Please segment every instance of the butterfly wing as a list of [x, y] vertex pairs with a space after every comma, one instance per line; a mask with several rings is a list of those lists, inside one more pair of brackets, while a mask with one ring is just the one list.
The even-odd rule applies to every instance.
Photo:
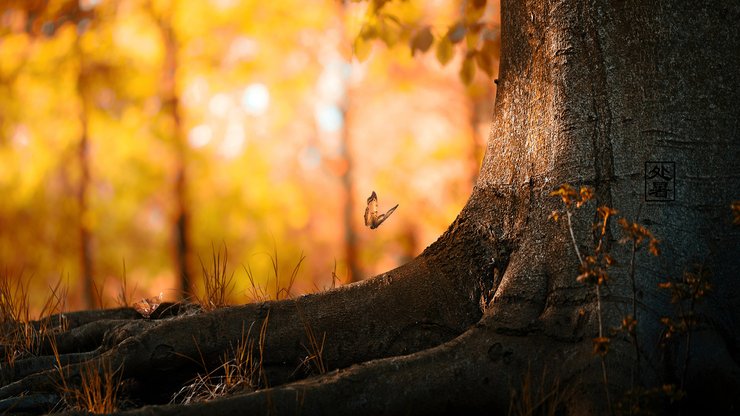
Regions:
[[143, 317], [148, 319], [153, 311], [150, 304], [148, 303], [147, 299], [142, 299], [142, 300], [133, 304], [134, 309]]
[[136, 311], [146, 319], [150, 318], [151, 314], [157, 309], [162, 302], [163, 293], [161, 291], [158, 296], [147, 298], [133, 304], [133, 306]]
[[396, 209], [399, 205], [397, 203], [397, 205], [388, 210], [385, 214], [381, 214], [377, 219], [375, 226], [371, 228], [376, 228], [382, 224]]

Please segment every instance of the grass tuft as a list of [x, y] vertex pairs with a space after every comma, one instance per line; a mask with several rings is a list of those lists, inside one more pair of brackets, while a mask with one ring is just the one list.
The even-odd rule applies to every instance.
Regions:
[[511, 390], [508, 416], [531, 416], [535, 415], [548, 416], [555, 416], [563, 413], [563, 407], [571, 392], [563, 388], [557, 378], [547, 383], [547, 368], [544, 368], [538, 383], [535, 380], [529, 367], [523, 377], [520, 388]]
[[[208, 401], [221, 397], [241, 392], [248, 392], [267, 387], [268, 381], [263, 365], [265, 345], [269, 316], [269, 311], [260, 328], [259, 336], [256, 342], [251, 334], [252, 325], [245, 334], [243, 329], [239, 343], [221, 358], [221, 365], [205, 374], [198, 374], [189, 384], [185, 386], [173, 396], [171, 403], [187, 404]], [[201, 356], [201, 363], [206, 369], [205, 360]]]
[[234, 273], [228, 274], [226, 269], [228, 261], [228, 250], [224, 243], [223, 250], [217, 249], [212, 244], [212, 251], [210, 268], [205, 265], [202, 260], [200, 260], [203, 279], [204, 291], [203, 295], [194, 295], [196, 300], [204, 310], [208, 311], [229, 305], [229, 299], [234, 289]]

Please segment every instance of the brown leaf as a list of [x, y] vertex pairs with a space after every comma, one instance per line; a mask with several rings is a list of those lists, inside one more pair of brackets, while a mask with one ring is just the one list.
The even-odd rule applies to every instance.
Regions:
[[560, 216], [560, 212], [556, 210], [555, 210], [549, 215], [548, 219], [552, 219], [556, 222], [558, 221]]
[[457, 22], [457, 23], [449, 28], [447, 33], [446, 38], [448, 38], [452, 44], [458, 43], [463, 40], [466, 34], [466, 29], [465, 25], [461, 22]]
[[489, 77], [489, 78], [493, 76], [493, 69], [492, 60], [490, 56], [481, 51], [476, 54], [476, 60], [478, 67], [486, 73]]
[[462, 81], [467, 85], [471, 83], [474, 77], [475, 71], [475, 66], [473, 61], [474, 57], [469, 54], [467, 55], [463, 62], [460, 70], [459, 75]]
[[733, 201], [731, 205], [731, 209], [733, 214], [733, 224], [736, 225], [740, 225], [740, 201]]
[[605, 356], [608, 352], [610, 340], [606, 337], [597, 337], [592, 339], [593, 345], [593, 354], [601, 356]]
[[412, 55], [414, 55], [416, 50], [423, 52], [427, 52], [433, 43], [434, 39], [429, 26], [426, 26], [414, 35], [410, 42], [410, 46]]

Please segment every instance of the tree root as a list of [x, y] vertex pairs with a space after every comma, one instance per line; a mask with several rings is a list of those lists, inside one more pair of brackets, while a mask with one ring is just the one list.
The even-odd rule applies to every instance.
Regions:
[[[7, 371], [7, 379], [13, 382], [0, 388], [0, 398], [8, 407], [15, 398], [20, 405], [29, 401], [23, 397], [56, 393], [63, 382], [73, 389], [78, 383], [84, 366], [102, 367], [103, 362], [109, 363], [110, 368], [121, 368], [123, 378], [139, 384], [155, 383], [162, 390], [156, 402], [168, 398], [197, 373], [217, 366], [223, 355], [248, 334], [254, 339], [260, 327], [268, 321], [261, 363], [269, 385], [277, 386], [306, 376], [297, 370], [308, 355], [309, 330], [325, 341], [321, 357], [330, 369], [342, 368], [380, 358], [414, 353], [438, 345], [455, 338], [480, 319], [482, 313], [480, 299], [481, 285], [463, 276], [492, 274], [485, 263], [471, 262], [468, 255], [463, 264], [438, 257], [433, 245], [426, 253], [408, 264], [372, 279], [323, 293], [286, 300], [224, 308], [206, 313], [174, 313], [163, 319], [88, 320], [89, 314], [75, 314], [74, 329], [58, 335], [43, 348], [48, 351], [54, 342], [64, 368], [60, 373], [53, 355], [35, 358], [23, 363], [22, 369]], [[171, 386], [152, 379], [162, 374], [174, 381]], [[458, 242], [457, 249], [446, 254], [469, 251], [463, 242]], [[97, 315], [106, 317], [129, 313], [125, 308], [112, 314]], [[139, 402], [152, 403], [151, 398], [138, 398]]]
[[185, 411], [191, 415], [232, 414], [319, 414], [384, 415], [409, 414], [499, 414], [506, 413], [512, 390], [521, 385], [521, 368], [543, 368], [543, 357], [552, 357], [553, 351], [558, 351], [558, 342], [549, 338], [536, 336], [518, 337], [499, 334], [483, 325], [478, 325], [458, 337], [441, 345], [408, 355], [377, 359], [308, 379], [246, 394], [225, 397], [210, 401], [188, 405], [186, 410], [178, 405], [150, 406], [119, 414], [131, 416], [153, 416], [178, 415]]

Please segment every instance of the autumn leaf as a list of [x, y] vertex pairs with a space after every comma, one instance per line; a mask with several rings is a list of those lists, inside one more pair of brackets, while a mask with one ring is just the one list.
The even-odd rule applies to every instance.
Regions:
[[577, 194], [570, 184], [565, 183], [561, 185], [549, 194], [551, 196], [560, 196], [564, 204], [569, 208], [575, 199]]
[[461, 22], [457, 22], [456, 24], [449, 28], [447, 33], [446, 38], [448, 38], [452, 44], [456, 44], [464, 39], [466, 33], [466, 29], [465, 25]]
[[382, 14], [380, 17], [379, 32], [378, 37], [389, 47], [393, 47], [398, 41], [401, 35], [401, 24], [395, 16], [388, 14]]
[[493, 67], [492, 63], [491, 56], [481, 52], [476, 54], [476, 60], [478, 67], [486, 73], [489, 77], [493, 77]]
[[628, 316], [624, 317], [621, 323], [621, 328], [629, 333], [635, 334], [634, 333], [637, 325], [637, 320], [631, 315], [626, 315]]
[[560, 216], [560, 212], [556, 210], [553, 210], [551, 214], [549, 215], [548, 219], [554, 219], [552, 220], [556, 222], [559, 220]]
[[485, 52], [493, 56], [497, 56], [500, 49], [500, 40], [498, 32], [490, 29], [484, 29], [481, 34], [483, 41], [482, 45], [480, 49]]
[[417, 49], [422, 52], [428, 51], [434, 41], [430, 26], [426, 26], [416, 33], [416, 35], [410, 40], [410, 46], [412, 57]]
[[372, 45], [371, 42], [365, 39], [361, 35], [355, 38], [353, 45], [353, 52], [355, 57], [361, 62], [365, 61], [369, 55], [372, 49]]
[[593, 352], [595, 355], [604, 356], [608, 353], [610, 339], [606, 337], [597, 337], [592, 339], [593, 345]]
[[475, 73], [475, 66], [473, 60], [475, 56], [468, 54], [464, 60], [461, 67], [459, 74], [462, 81], [468, 86], [472, 81]]
[[465, 11], [465, 20], [472, 23], [477, 21], [482, 18], [485, 11], [486, 1], [479, 0], [475, 1], [468, 2]]
[[452, 58], [454, 54], [453, 46], [452, 43], [448, 37], [443, 37], [440, 41], [437, 46], [436, 55], [438, 60], [442, 65], [446, 65]]

